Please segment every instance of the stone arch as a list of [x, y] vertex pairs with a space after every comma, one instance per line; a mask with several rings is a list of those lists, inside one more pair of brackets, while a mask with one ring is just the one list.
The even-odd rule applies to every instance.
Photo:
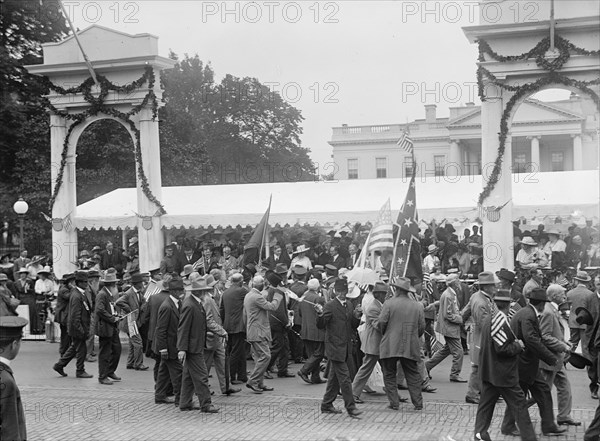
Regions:
[[103, 120], [111, 120], [115, 121], [121, 125], [129, 134], [131, 138], [132, 143], [136, 143], [136, 136], [127, 123], [121, 119], [110, 115], [99, 114], [94, 116], [86, 118], [87, 119], [72, 130], [69, 142], [69, 155], [76, 155], [77, 149], [77, 145], [81, 136], [86, 130], [89, 127], [96, 122]]

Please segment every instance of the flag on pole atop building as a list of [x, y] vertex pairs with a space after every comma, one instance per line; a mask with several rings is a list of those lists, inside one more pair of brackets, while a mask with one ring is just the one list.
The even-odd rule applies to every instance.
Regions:
[[265, 247], [265, 256], [269, 258], [269, 243], [270, 229], [268, 224], [270, 212], [272, 196], [271, 196], [268, 207], [261, 220], [255, 229], [250, 239], [244, 247], [243, 264], [253, 263], [255, 264], [260, 263], [263, 246]]
[[413, 154], [413, 142], [408, 135], [408, 134], [405, 130], [402, 134], [401, 138], [398, 140], [397, 145], [407, 152]]
[[416, 208], [416, 193], [415, 176], [413, 175], [410, 181], [404, 203], [398, 215], [397, 221], [395, 225], [395, 245], [392, 263], [390, 278], [397, 276], [422, 279], [423, 275], [422, 271], [421, 250], [419, 237], [418, 216]]

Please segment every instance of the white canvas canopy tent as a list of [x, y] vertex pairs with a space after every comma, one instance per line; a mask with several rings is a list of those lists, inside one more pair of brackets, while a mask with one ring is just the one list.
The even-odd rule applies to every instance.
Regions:
[[[392, 214], [394, 220], [404, 200], [409, 179], [360, 180], [321, 181], [173, 187], [162, 187], [162, 201], [167, 213], [161, 217], [162, 228], [190, 228], [254, 226], [259, 222], [269, 201], [269, 195], [273, 195], [270, 219], [270, 225], [329, 225], [374, 221], [379, 210], [387, 198], [391, 198]], [[581, 171], [513, 174], [513, 219], [569, 218], [575, 214], [590, 219], [599, 217], [599, 172], [595, 170]], [[474, 222], [480, 214], [477, 208], [477, 199], [482, 187], [481, 176], [417, 178], [417, 206], [420, 219], [463, 223]], [[72, 220], [76, 229], [136, 228], [136, 188], [120, 188], [79, 206]]]

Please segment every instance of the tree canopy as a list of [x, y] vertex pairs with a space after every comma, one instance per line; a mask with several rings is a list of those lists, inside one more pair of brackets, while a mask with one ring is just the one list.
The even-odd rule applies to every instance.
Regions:
[[[294, 181], [312, 179], [314, 166], [309, 156], [309, 150], [301, 145], [302, 113], [255, 78], [226, 75], [218, 83], [211, 65], [203, 63], [197, 55], [179, 58], [172, 52], [169, 56], [178, 62], [173, 69], [163, 72], [161, 79], [164, 89], [164, 106], [159, 110], [162, 178], [164, 185], [188, 185]], [[50, 195], [51, 181], [49, 114], [40, 101], [45, 92], [35, 77], [28, 74], [23, 65], [42, 63], [41, 44], [50, 41], [57, 41], [67, 36], [68, 29], [55, 1], [2, 1], [0, 24], [2, 43], [0, 50], [0, 149], [2, 156], [0, 163], [0, 217], [14, 224], [16, 217], [11, 206], [18, 196], [23, 196], [30, 206], [26, 226], [26, 244], [32, 253], [50, 249], [50, 225], [40, 213], [46, 212]], [[89, 126], [80, 138], [77, 147], [77, 184], [78, 204], [118, 188], [135, 186], [135, 169], [132, 139], [127, 131], [116, 121], [102, 120]]]

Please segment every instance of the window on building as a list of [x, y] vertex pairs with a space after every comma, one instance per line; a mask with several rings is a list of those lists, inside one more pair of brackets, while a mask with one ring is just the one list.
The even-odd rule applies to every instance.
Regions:
[[564, 163], [564, 153], [562, 152], [552, 152], [551, 155], [551, 159], [552, 171], [563, 171], [565, 170]]
[[383, 157], [385, 158], [376, 158], [376, 177], [379, 178], [387, 178], [387, 158]]
[[444, 172], [446, 159], [445, 155], [435, 155], [434, 158], [435, 176], [444, 176]]
[[513, 172], [516, 173], [524, 173], [528, 171], [527, 157], [526, 153], [514, 153], [513, 160]]
[[408, 157], [404, 158], [404, 174], [406, 178], [409, 178], [413, 176], [414, 171], [414, 167], [413, 161], [411, 157]]
[[348, 170], [348, 179], [358, 179], [358, 159], [349, 159], [347, 160]]

